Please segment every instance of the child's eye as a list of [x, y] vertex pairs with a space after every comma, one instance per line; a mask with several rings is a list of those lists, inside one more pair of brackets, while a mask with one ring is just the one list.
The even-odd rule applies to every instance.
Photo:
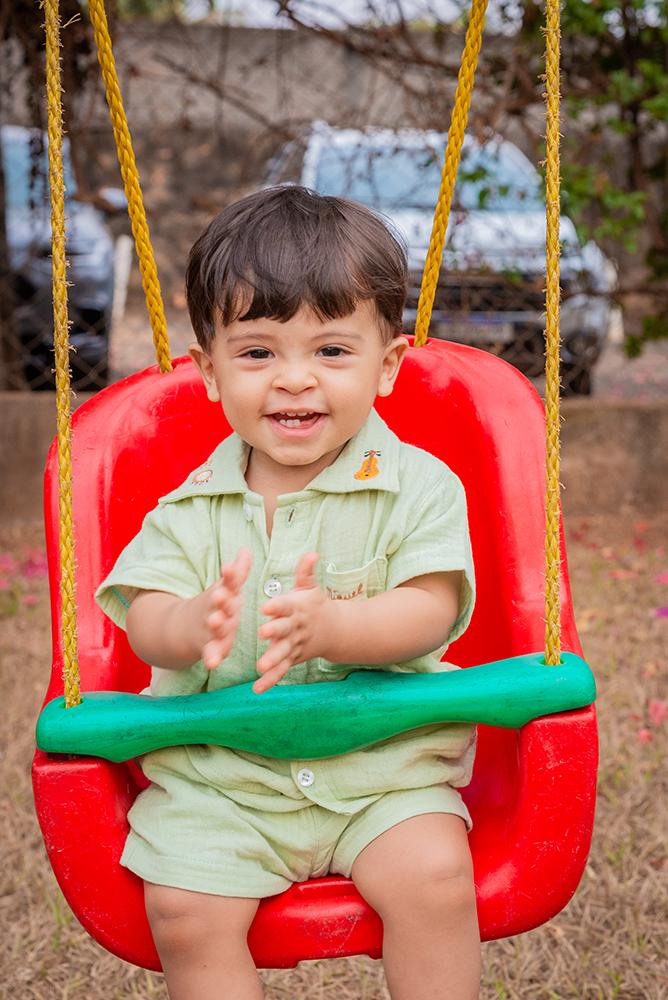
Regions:
[[348, 353], [346, 350], [341, 347], [336, 346], [332, 345], [328, 345], [321, 349], [325, 357], [333, 358], [340, 357]]
[[268, 350], [264, 349], [256, 348], [258, 349], [252, 349], [246, 352], [242, 357], [249, 357], [255, 360], [265, 360], [269, 357], [270, 353]]

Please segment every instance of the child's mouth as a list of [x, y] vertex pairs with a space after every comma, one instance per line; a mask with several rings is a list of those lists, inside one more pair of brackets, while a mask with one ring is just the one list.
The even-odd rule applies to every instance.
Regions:
[[269, 418], [278, 432], [292, 436], [305, 436], [318, 425], [325, 416], [325, 414], [318, 412], [313, 412], [301, 414], [297, 414], [288, 412], [270, 414]]

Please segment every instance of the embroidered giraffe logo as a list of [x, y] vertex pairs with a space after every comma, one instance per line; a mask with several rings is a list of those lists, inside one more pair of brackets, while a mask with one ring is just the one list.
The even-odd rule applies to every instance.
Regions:
[[354, 475], [355, 480], [365, 480], [376, 477], [380, 471], [377, 459], [381, 455], [381, 451], [370, 450], [365, 453], [364, 459], [359, 470]]

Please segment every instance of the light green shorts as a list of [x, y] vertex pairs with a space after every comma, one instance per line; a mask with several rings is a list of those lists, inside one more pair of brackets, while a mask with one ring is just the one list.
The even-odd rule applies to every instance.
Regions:
[[[200, 786], [207, 808], [194, 811], [190, 800], [187, 808], [178, 795], [166, 794], [166, 787], [152, 785], [140, 794], [141, 806], [130, 813], [132, 827], [120, 862], [146, 881], [216, 895], [262, 898], [280, 893], [294, 883], [333, 872], [349, 877], [356, 857], [372, 840], [401, 821], [422, 814], [438, 812], [459, 815], [470, 829], [470, 815], [458, 791], [447, 785], [387, 792], [353, 815], [344, 815], [311, 803], [296, 811], [271, 811], [245, 807], [212, 787]], [[177, 777], [172, 774], [170, 793]]]

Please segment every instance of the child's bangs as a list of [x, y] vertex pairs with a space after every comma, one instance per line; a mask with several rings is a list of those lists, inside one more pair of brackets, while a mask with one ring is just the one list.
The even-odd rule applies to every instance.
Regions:
[[217, 285], [221, 293], [216, 305], [224, 327], [236, 321], [248, 321], [265, 318], [287, 323], [303, 308], [308, 308], [322, 321], [337, 319], [350, 315], [361, 300], [374, 298], [374, 292], [364, 280], [354, 261], [341, 256], [325, 252], [325, 248], [314, 248], [314, 252], [296, 246], [277, 248], [265, 245], [239, 261], [231, 261], [227, 280]]
[[217, 326], [265, 318], [287, 323], [303, 308], [309, 308], [322, 322], [350, 316], [361, 301], [373, 300], [382, 338], [390, 339], [401, 326], [406, 287], [406, 264], [404, 248], [378, 217], [362, 206], [342, 199], [323, 197], [298, 186], [261, 190], [222, 211], [197, 241], [191, 252], [186, 278], [189, 311], [198, 340], [208, 348]]

